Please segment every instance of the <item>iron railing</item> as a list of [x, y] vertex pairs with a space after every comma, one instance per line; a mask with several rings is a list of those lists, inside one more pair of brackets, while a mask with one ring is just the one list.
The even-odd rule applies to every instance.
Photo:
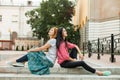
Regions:
[[120, 34], [114, 35], [115, 34], [111, 34], [111, 36], [102, 38], [98, 38], [97, 40], [88, 41], [87, 44], [87, 50], [89, 54], [88, 55], [90, 58], [92, 53], [97, 53], [98, 54], [97, 59], [100, 59], [100, 53], [102, 55], [106, 54], [110, 54], [111, 55], [110, 60], [111, 62], [115, 62], [114, 54], [115, 55], [120, 55]]

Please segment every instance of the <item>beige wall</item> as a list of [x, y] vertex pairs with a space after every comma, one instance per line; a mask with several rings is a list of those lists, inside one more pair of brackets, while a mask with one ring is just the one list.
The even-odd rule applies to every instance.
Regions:
[[[119, 16], [118, 18], [120, 11], [120, 0], [88, 0], [89, 3], [88, 8], [89, 12], [88, 10], [88, 17], [90, 20], [88, 24], [84, 25], [84, 27], [79, 29], [82, 31], [80, 31], [81, 33], [80, 32], [81, 37], [81, 41], [80, 39], [81, 44], [80, 44], [82, 48], [82, 43], [86, 41], [87, 40], [93, 40], [98, 38], [110, 36], [112, 34], [116, 34], [120, 33], [119, 20]], [[76, 13], [73, 20], [74, 20], [74, 25], [78, 25], [79, 27], [80, 21], [80, 17], [79, 17], [81, 13], [80, 10], [80, 3], [79, 5], [80, 0], [77, 0], [77, 3], [75, 8], [76, 12], [74, 13]], [[95, 19], [95, 23], [94, 21]], [[114, 25], [114, 29], [113, 27]]]
[[[100, 21], [101, 19], [104, 23], [104, 21], [109, 21], [114, 19], [115, 20], [119, 18], [120, 10], [120, 0], [88, 0], [89, 4], [88, 2], [89, 6], [88, 4], [88, 18], [91, 20], [95, 20]], [[81, 24], [80, 17], [81, 19], [80, 15], [81, 16], [85, 8], [83, 9], [83, 7], [79, 6], [82, 4], [80, 4], [82, 0], [77, 0], [77, 3], [75, 8], [75, 12], [74, 21], [73, 20], [74, 25], [80, 25]], [[82, 11], [81, 13], [81, 11], [81, 7], [83, 10]]]
[[93, 19], [93, 18], [96, 19], [104, 19], [108, 18], [115, 17], [119, 16], [120, 10], [120, 0], [90, 0], [90, 18]]

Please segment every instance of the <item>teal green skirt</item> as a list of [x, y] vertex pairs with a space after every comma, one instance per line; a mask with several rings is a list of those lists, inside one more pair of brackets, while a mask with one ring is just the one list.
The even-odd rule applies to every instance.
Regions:
[[27, 54], [28, 60], [28, 67], [31, 73], [33, 74], [42, 75], [46, 74], [50, 74], [50, 69], [48, 68], [53, 67], [54, 64], [49, 60], [47, 58], [44, 52], [40, 51], [38, 52], [30, 52]]

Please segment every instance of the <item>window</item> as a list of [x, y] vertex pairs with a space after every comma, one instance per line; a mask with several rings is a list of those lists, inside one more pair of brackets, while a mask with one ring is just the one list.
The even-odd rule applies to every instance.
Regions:
[[2, 15], [0, 15], [0, 23], [2, 20]]
[[30, 6], [32, 5], [32, 1], [28, 1], [27, 3], [29, 7]]
[[12, 15], [12, 22], [18, 22], [18, 15]]

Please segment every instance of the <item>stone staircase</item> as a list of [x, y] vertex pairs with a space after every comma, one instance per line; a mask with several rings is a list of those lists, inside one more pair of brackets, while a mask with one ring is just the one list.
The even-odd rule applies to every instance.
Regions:
[[0, 80], [74, 80], [72, 79], [79, 80], [95, 80], [93, 79], [98, 80], [120, 80], [120, 68], [99, 68], [101, 67], [96, 68], [96, 69], [104, 71], [105, 70], [110, 70], [112, 73], [112, 75], [108, 76], [98, 76], [95, 74], [90, 73], [86, 71], [83, 68], [79, 67], [81, 68], [67, 69], [58, 67], [54, 67], [50, 69], [51, 73], [50, 75], [41, 75], [43, 76], [38, 75], [34, 75], [30, 73], [27, 67], [15, 67], [5, 66], [1, 66], [0, 69]]
[[43, 76], [38, 75], [34, 75], [30, 73], [27, 67], [15, 67], [5, 66], [1, 66], [0, 69], [0, 80], [74, 80], [72, 79], [77, 80], [95, 80], [93, 79], [98, 80], [120, 80], [120, 68], [104, 68], [96, 67], [96, 69], [104, 71], [105, 70], [110, 70], [112, 73], [112, 75], [108, 76], [99, 76], [88, 72], [84, 70], [84, 69], [80, 67], [80, 68], [69, 69], [57, 67], [54, 67], [50, 69], [51, 73], [50, 75], [41, 75]]
[[[41, 75], [43, 76], [38, 75], [34, 75], [29, 72], [27, 65], [24, 67], [14, 67], [5, 65], [1, 65], [0, 68], [0, 80], [95, 80], [93, 79], [98, 80], [120, 80], [120, 67], [111, 67], [113, 66], [108, 67], [104, 67], [91, 62], [87, 61], [88, 64], [92, 66], [98, 70], [99, 70], [103, 71], [108, 70], [112, 72], [112, 75], [108, 76], [99, 76], [95, 74], [93, 74], [89, 72], [88, 72], [81, 67], [76, 68], [72, 69], [74, 68], [60, 68], [56, 63], [55, 66], [52, 68], [50, 68], [51, 74], [49, 75]], [[4, 53], [6, 54], [0, 54], [0, 59], [2, 63], [5, 59], [6, 62], [7, 59], [11, 59], [13, 57], [18, 57], [24, 54], [25, 53], [20, 52], [22, 53], [19, 52], [19, 54], [16, 52], [12, 54], [8, 52], [10, 54]]]

